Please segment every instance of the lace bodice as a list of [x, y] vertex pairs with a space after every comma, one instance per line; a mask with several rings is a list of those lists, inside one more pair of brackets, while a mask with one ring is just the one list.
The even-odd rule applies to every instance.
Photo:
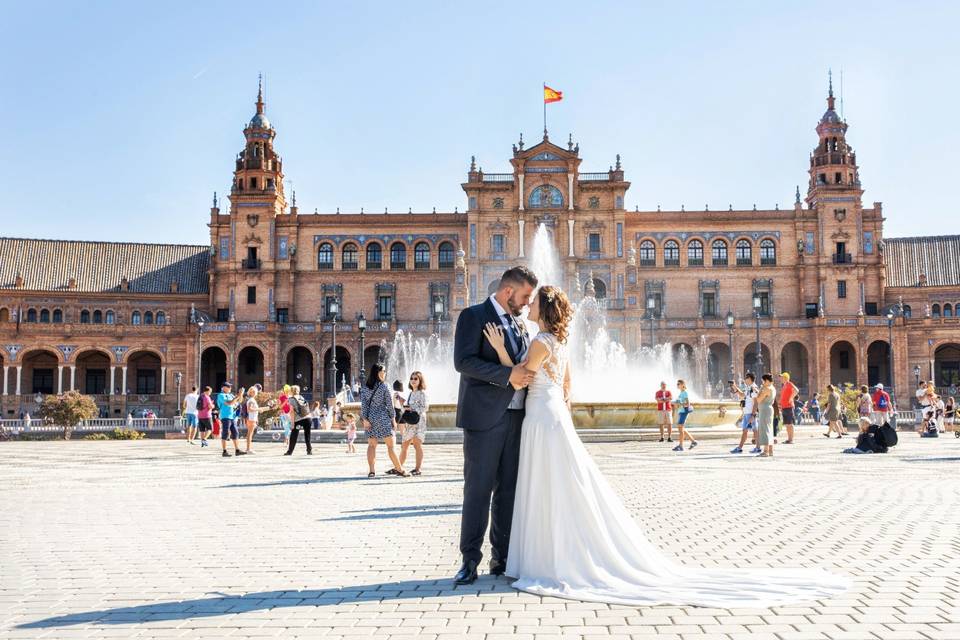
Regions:
[[542, 343], [548, 349], [548, 355], [537, 372], [531, 387], [557, 388], [562, 389], [568, 361], [567, 345], [559, 342], [553, 334], [542, 331], [533, 339]]

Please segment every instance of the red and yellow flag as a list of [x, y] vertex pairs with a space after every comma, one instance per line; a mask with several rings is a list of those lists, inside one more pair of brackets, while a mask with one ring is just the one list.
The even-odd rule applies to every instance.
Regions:
[[562, 92], [551, 88], [545, 85], [544, 86], [544, 104], [551, 103], [561, 101], [563, 98]]

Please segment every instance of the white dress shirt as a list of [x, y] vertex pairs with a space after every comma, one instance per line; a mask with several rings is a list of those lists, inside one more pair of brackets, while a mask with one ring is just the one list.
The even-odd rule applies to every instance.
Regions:
[[[527, 345], [521, 340], [519, 345], [514, 345], [513, 327], [510, 322], [515, 322], [520, 323], [519, 319], [515, 318], [499, 304], [494, 295], [491, 295], [489, 299], [493, 305], [501, 324], [504, 328], [505, 335], [505, 339], [511, 341], [514, 351], [517, 355], [517, 363], [521, 362], [525, 358], [527, 350]], [[516, 390], [507, 409], [523, 409], [525, 401], [526, 388]]]

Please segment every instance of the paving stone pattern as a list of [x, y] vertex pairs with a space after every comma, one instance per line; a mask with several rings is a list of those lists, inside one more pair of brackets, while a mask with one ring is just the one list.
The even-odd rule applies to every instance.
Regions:
[[[282, 457], [280, 444], [258, 442], [256, 456], [222, 459], [217, 448], [201, 449], [179, 441], [103, 442], [13, 442], [0, 444], [0, 638], [320, 638], [324, 639], [531, 640], [548, 637], [765, 640], [868, 639], [892, 640], [960, 638], [958, 566], [960, 562], [960, 439], [921, 440], [906, 433], [893, 454], [844, 457], [836, 440], [826, 441], [812, 426], [770, 460], [726, 454], [733, 442], [707, 441], [693, 452], [675, 454], [659, 443], [590, 444], [589, 449], [653, 541], [669, 555], [690, 566], [819, 566], [854, 577], [855, 588], [838, 598], [767, 609], [711, 609], [685, 606], [627, 607], [537, 597], [512, 590], [507, 579], [484, 576], [471, 587], [453, 588], [450, 578], [458, 566], [457, 540], [462, 486], [458, 445], [429, 446], [423, 477], [367, 479], [363, 451], [350, 457], [340, 445], [316, 445], [313, 456]], [[382, 446], [378, 468], [387, 469]]]

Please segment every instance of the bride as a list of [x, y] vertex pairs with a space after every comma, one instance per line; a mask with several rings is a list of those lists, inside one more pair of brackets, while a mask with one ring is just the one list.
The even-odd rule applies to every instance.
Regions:
[[[530, 305], [528, 318], [541, 329], [531, 344], [525, 366], [536, 374], [528, 389], [522, 432], [519, 471], [506, 574], [516, 578], [513, 587], [536, 594], [588, 601], [630, 605], [698, 605], [710, 607], [763, 607], [826, 598], [846, 590], [849, 580], [820, 570], [774, 570], [704, 569], [683, 566], [664, 556], [646, 537], [600, 471], [575, 432], [570, 411], [570, 377], [566, 340], [574, 309], [566, 296], [558, 287], [540, 287]], [[512, 366], [501, 327], [490, 323], [483, 332], [505, 365]]]

